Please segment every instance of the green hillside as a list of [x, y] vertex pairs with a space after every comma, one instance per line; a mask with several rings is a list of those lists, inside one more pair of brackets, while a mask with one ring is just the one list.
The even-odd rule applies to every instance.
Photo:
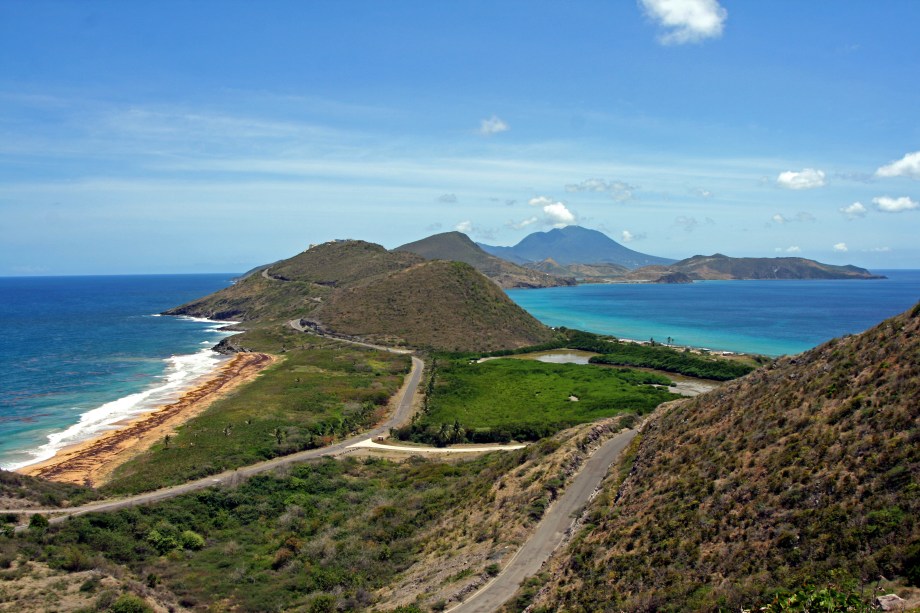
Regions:
[[797, 357], [786, 358], [708, 394], [667, 406], [648, 424], [624, 469], [629, 475], [621, 485], [612, 480], [590, 510], [588, 527], [553, 567], [546, 591], [537, 600], [536, 611], [634, 611], [737, 610], [768, 602], [778, 593], [808, 584], [872, 585], [882, 577], [920, 585], [920, 304], [910, 312], [894, 318], [861, 335], [832, 341]]
[[451, 350], [490, 350], [516, 347], [547, 341], [553, 333], [514, 303], [491, 281], [469, 265], [442, 261], [426, 261], [422, 256], [407, 252], [388, 251], [381, 246], [361, 241], [348, 240], [324, 243], [253, 274], [218, 292], [165, 312], [170, 315], [184, 315], [241, 321], [246, 325], [269, 322], [281, 323], [295, 318], [312, 320], [337, 333], [415, 346]]
[[509, 299], [502, 290], [470, 266], [459, 262], [431, 261], [370, 280], [366, 283], [334, 292], [314, 314], [321, 322], [337, 331], [387, 342], [403, 342], [411, 346], [439, 348], [454, 351], [469, 351], [519, 347], [547, 341], [553, 337], [553, 333]]

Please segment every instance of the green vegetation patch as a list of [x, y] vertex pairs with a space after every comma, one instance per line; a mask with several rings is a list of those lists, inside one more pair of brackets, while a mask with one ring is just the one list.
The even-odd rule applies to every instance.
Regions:
[[742, 362], [715, 358], [676, 350], [668, 347], [616, 342], [609, 343], [601, 355], [590, 358], [591, 363], [650, 368], [695, 377], [723, 381], [734, 379], [745, 375], [754, 370], [754, 366]]
[[[33, 504], [37, 504], [44, 507], [54, 507], [71, 506], [95, 500], [99, 496], [96, 492], [89, 488], [74, 485], [57, 483], [0, 469], [0, 498], [6, 500], [6, 507], [26, 507]], [[0, 524], [7, 523], [15, 523], [16, 517], [6, 518], [0, 516]]]
[[646, 414], [662, 402], [679, 397], [664, 389], [670, 382], [666, 377], [651, 373], [622, 369], [608, 369], [584, 365], [556, 364], [510, 359], [499, 359], [476, 363], [461, 359], [442, 359], [435, 361], [429, 376], [427, 405], [422, 415], [413, 424], [394, 432], [400, 439], [439, 444], [470, 442], [502, 442], [510, 440], [536, 440], [572, 426], [623, 413]]
[[107, 493], [131, 493], [183, 482], [267, 459], [329, 444], [334, 439], [371, 426], [378, 420], [389, 399], [400, 387], [411, 366], [409, 357], [330, 341], [277, 328], [248, 333], [234, 341], [248, 348], [282, 350], [283, 360], [267, 369], [255, 380], [216, 402], [204, 413], [185, 424], [175, 434], [117, 470], [112, 481], [103, 489]]
[[758, 355], [742, 359], [725, 359], [714, 356], [697, 354], [654, 343], [647, 345], [619, 341], [613, 337], [560, 327], [557, 331], [557, 338], [552, 341], [519, 349], [495, 351], [485, 355], [494, 356], [515, 355], [559, 349], [574, 349], [602, 354], [591, 359], [591, 363], [647, 368], [694, 377], [723, 381], [734, 379], [749, 373], [769, 359]]
[[232, 489], [215, 488], [151, 505], [109, 513], [83, 515], [37, 533], [6, 541], [21, 558], [46, 562], [57, 568], [94, 568], [104, 561], [125, 566], [137, 577], [146, 577], [148, 585], [162, 585], [176, 595], [183, 607], [194, 608], [220, 602], [222, 610], [257, 611], [310, 610], [322, 602], [332, 610], [368, 610], [373, 593], [420, 559], [435, 527], [445, 518], [472, 503], [487, 504], [495, 482], [524, 462], [549, 452], [556, 447], [535, 445], [530, 449], [486, 456], [453, 464], [415, 458], [402, 464], [375, 458], [319, 461], [294, 467], [287, 476], [259, 475]]

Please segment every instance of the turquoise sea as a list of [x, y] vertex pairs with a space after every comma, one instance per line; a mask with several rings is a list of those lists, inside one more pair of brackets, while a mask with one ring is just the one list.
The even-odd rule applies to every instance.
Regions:
[[228, 334], [217, 329], [224, 324], [199, 320], [156, 316], [159, 312], [230, 285], [233, 274], [212, 275], [178, 275], [0, 278], [0, 322], [3, 332], [3, 350], [0, 354], [0, 468], [13, 468], [51, 457], [57, 449], [87, 438], [128, 417], [170, 401], [201, 377], [210, 373], [224, 358], [209, 349]]
[[671, 336], [674, 344], [735, 352], [759, 353], [772, 356], [800, 353], [834, 337], [861, 332], [887, 318], [907, 310], [920, 300], [920, 270], [883, 270], [873, 272], [889, 278], [874, 280], [817, 280], [709, 281], [677, 285], [653, 284], [608, 284], [529, 290], [508, 290], [509, 296], [543, 323], [612, 335], [623, 338], [664, 342]]

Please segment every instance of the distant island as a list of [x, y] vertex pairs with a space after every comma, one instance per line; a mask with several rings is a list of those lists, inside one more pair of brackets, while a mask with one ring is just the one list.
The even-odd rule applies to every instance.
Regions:
[[823, 279], [884, 279], [861, 267], [832, 265], [797, 257], [755, 258], [748, 257], [736, 258], [717, 253], [709, 256], [697, 255], [679, 261], [641, 253], [627, 248], [599, 231], [578, 226], [568, 226], [564, 228], [530, 234], [513, 247], [498, 247], [474, 242], [464, 234], [456, 231], [438, 234], [397, 247], [394, 251], [412, 253], [430, 260], [460, 261], [471, 265], [504, 288], [541, 288], [580, 283], [687, 283], [706, 280]]

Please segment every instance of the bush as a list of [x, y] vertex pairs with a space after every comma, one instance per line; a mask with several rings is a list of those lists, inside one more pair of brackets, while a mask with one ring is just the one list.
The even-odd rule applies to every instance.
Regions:
[[129, 593], [120, 595], [111, 606], [109, 610], [113, 613], [153, 613], [153, 609], [149, 606], [145, 600], [136, 595]]

